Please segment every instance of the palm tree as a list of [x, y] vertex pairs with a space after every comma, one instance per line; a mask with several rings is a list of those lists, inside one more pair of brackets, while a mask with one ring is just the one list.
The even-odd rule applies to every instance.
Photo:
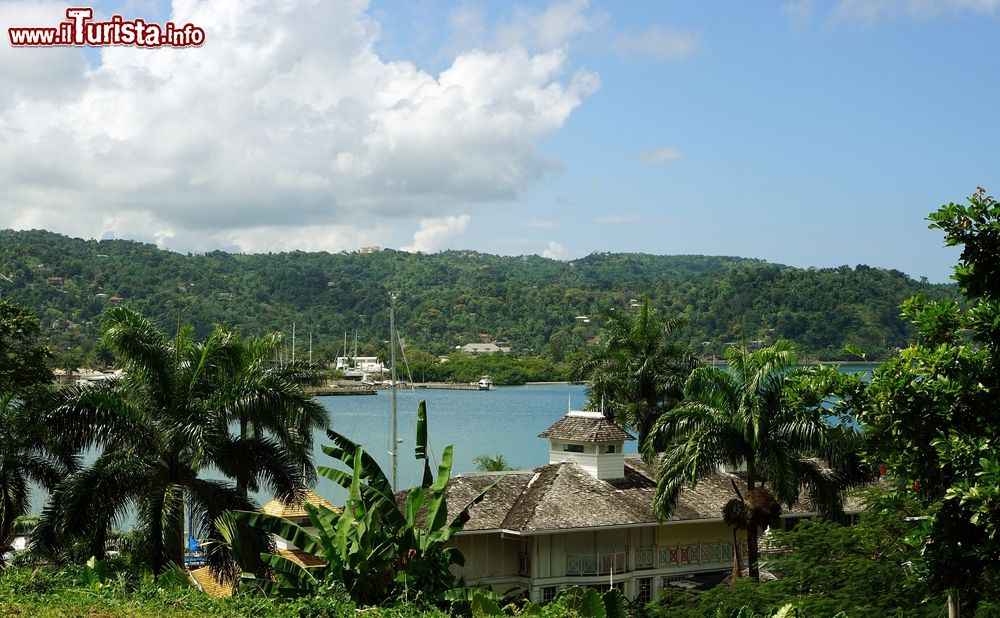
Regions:
[[832, 472], [826, 464], [841, 470], [849, 459], [842, 451], [856, 432], [842, 427], [831, 427], [825, 420], [822, 394], [806, 399], [789, 396], [793, 376], [797, 375], [793, 345], [783, 340], [770, 347], [754, 351], [733, 347], [726, 351], [728, 368], [704, 367], [696, 369], [687, 381], [684, 402], [660, 418], [651, 436], [651, 444], [663, 454], [658, 465], [658, 482], [653, 505], [662, 518], [670, 514], [684, 485], [694, 486], [700, 476], [715, 471], [721, 466], [746, 466], [746, 496], [748, 559], [751, 576], [758, 581], [758, 530], [780, 514], [780, 504], [793, 505], [804, 487], [809, 493], [809, 498], [821, 512], [831, 515], [840, 511], [842, 488], [860, 477]]
[[672, 341], [671, 336], [684, 322], [680, 316], [664, 319], [650, 306], [648, 299], [644, 299], [637, 312], [612, 311], [607, 318], [608, 334], [605, 344], [584, 358], [575, 369], [576, 378], [588, 380], [588, 404], [591, 409], [605, 409], [607, 415], [619, 423], [636, 431], [641, 453], [651, 456], [646, 447], [648, 437], [658, 418], [677, 404], [683, 397], [684, 382], [698, 364], [698, 360], [685, 345]]
[[[123, 370], [122, 378], [72, 392], [54, 416], [75, 447], [100, 451], [94, 463], [57, 486], [36, 530], [36, 546], [52, 551], [73, 541], [84, 541], [88, 555], [102, 555], [109, 532], [133, 508], [140, 530], [147, 542], [154, 572], [161, 572], [170, 562], [183, 563], [185, 506], [189, 511], [193, 533], [203, 538], [216, 536], [212, 522], [225, 510], [255, 508], [247, 494], [263, 487], [282, 499], [293, 499], [310, 476], [312, 428], [327, 426], [325, 410], [280, 372], [269, 372], [259, 353], [263, 347], [243, 340], [224, 328], [217, 328], [205, 342], [194, 342], [190, 328], [180, 329], [172, 341], [139, 313], [124, 307], [109, 310], [103, 328], [102, 343], [116, 355]], [[239, 483], [202, 478], [205, 470], [212, 470]], [[230, 429], [238, 422], [244, 426], [238, 434]]]
[[511, 467], [502, 454], [497, 453], [493, 456], [485, 455], [480, 455], [473, 458], [475, 464], [478, 471], [485, 472], [511, 471]]
[[[266, 435], [278, 441], [299, 463], [306, 482], [312, 484], [316, 478], [315, 468], [312, 464], [313, 432], [318, 429], [325, 429], [328, 423], [327, 412], [315, 399], [298, 386], [305, 382], [312, 382], [316, 373], [301, 363], [286, 363], [279, 365], [272, 363], [282, 343], [279, 335], [243, 339], [229, 333], [236, 356], [230, 377], [218, 385], [219, 410], [230, 423], [238, 423], [240, 437]], [[236, 480], [237, 489], [246, 497], [250, 481], [250, 472], [239, 466], [232, 475]]]
[[24, 532], [23, 524], [30, 509], [30, 482], [50, 491], [76, 466], [76, 459], [65, 452], [60, 451], [44, 421], [44, 415], [35, 407], [9, 393], [0, 393], [0, 567], [3, 567], [3, 554], [11, 546], [14, 536]]

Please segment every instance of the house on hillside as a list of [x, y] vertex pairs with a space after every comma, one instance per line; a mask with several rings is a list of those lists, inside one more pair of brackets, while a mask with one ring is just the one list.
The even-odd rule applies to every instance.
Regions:
[[[485, 585], [500, 593], [521, 587], [532, 601], [550, 601], [561, 588], [577, 584], [605, 590], [612, 586], [620, 588], [628, 598], [648, 602], [666, 586], [692, 587], [700, 580], [720, 579], [733, 570], [734, 532], [721, 522], [722, 505], [735, 496], [731, 482], [746, 486], [737, 473], [718, 472], [701, 479], [695, 489], [684, 489], [669, 520], [660, 522], [651, 508], [656, 484], [654, 470], [637, 457], [625, 457], [622, 445], [633, 437], [597, 412], [571, 411], [539, 436], [548, 440], [550, 464], [529, 470], [500, 473], [463, 474], [453, 478], [448, 489], [449, 510], [455, 512], [472, 501], [483, 489], [495, 484], [480, 503], [470, 508], [470, 518], [453, 542], [463, 553], [466, 563], [453, 571], [469, 585]], [[798, 518], [815, 515], [805, 504], [797, 503], [783, 518], [783, 527], [790, 529]], [[745, 532], [735, 539], [745, 560], [746, 552]]]
[[470, 355], [491, 354], [498, 353], [498, 352], [509, 353], [510, 349], [509, 345], [502, 346], [495, 342], [489, 342], [487, 343], [469, 343], [457, 348], [462, 352]]

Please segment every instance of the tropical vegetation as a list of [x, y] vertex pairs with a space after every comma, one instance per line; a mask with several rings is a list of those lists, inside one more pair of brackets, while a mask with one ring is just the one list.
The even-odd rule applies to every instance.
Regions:
[[[914, 524], [911, 519], [922, 515], [924, 509], [896, 478], [888, 478], [863, 493], [865, 508], [856, 524], [848, 525], [822, 518], [802, 520], [790, 531], [772, 530], [769, 542], [774, 549], [763, 557], [767, 570], [781, 576], [758, 584], [747, 578], [736, 579], [730, 586], [721, 585], [699, 594], [669, 588], [658, 602], [647, 606], [647, 614], [652, 618], [710, 618], [735, 615], [744, 606], [766, 615], [791, 602], [804, 616], [831, 617], [842, 611], [852, 618], [883, 618], [890, 616], [933, 618], [941, 616], [945, 596], [929, 591], [912, 568], [913, 561], [919, 559], [920, 543], [913, 538]], [[990, 615], [985, 606], [982, 616]]]
[[493, 455], [480, 455], [473, 458], [473, 462], [479, 472], [499, 472], [512, 470], [512, 468], [504, 456], [500, 452]]
[[[675, 336], [704, 357], [720, 356], [730, 342], [793, 340], [804, 358], [840, 359], [847, 343], [865, 347], [870, 359], [886, 358], [909, 343], [914, 331], [898, 314], [899, 303], [918, 292], [934, 299], [955, 297], [954, 287], [915, 280], [900, 272], [864, 266], [815, 269], [801, 269], [741, 258], [597, 253], [568, 263], [535, 256], [500, 256], [471, 251], [450, 251], [427, 255], [384, 250], [373, 253], [291, 253], [244, 255], [216, 252], [186, 256], [127, 240], [84, 241], [42, 231], [0, 231], [0, 275], [0, 293], [28, 307], [42, 319], [43, 333], [68, 366], [95, 365], [108, 357], [96, 344], [102, 311], [118, 303], [130, 304], [164, 329], [172, 330], [179, 321], [194, 325], [197, 338], [208, 338], [215, 324], [225, 323], [245, 334], [285, 333], [285, 357], [290, 357], [290, 333], [295, 322], [298, 337], [297, 358], [306, 359], [310, 332], [315, 358], [329, 360], [342, 351], [344, 334], [358, 332], [359, 354], [387, 356], [388, 291], [398, 291], [397, 322], [409, 350], [424, 350], [435, 357], [483, 337], [508, 342], [517, 357], [539, 356], [556, 363], [568, 363], [600, 337], [603, 316], [613, 309], [625, 310], [646, 296], [663, 315], [687, 317]], [[457, 381], [478, 380], [477, 374]]]
[[[246, 493], [263, 488], [282, 498], [292, 499], [312, 477], [311, 446], [312, 430], [327, 426], [326, 411], [281, 371], [273, 371], [255, 354], [265, 348], [243, 340], [221, 327], [202, 343], [193, 339], [191, 329], [181, 328], [169, 339], [151, 321], [128, 308], [115, 308], [106, 314], [102, 344], [112, 351], [123, 370], [121, 378], [70, 390], [65, 402], [51, 415], [51, 423], [75, 449], [97, 451], [93, 463], [64, 479], [52, 493], [33, 537], [36, 547], [55, 553], [76, 546], [83, 556], [103, 556], [109, 535], [134, 507], [137, 528], [144, 539], [153, 573], [161, 573], [170, 563], [183, 564], [185, 518], [196, 538], [215, 538], [214, 520], [228, 510], [254, 508]], [[209, 469], [231, 481], [205, 477]]]
[[726, 351], [727, 367], [708, 366], [696, 368], [686, 382], [683, 402], [658, 418], [647, 447], [660, 455], [657, 466], [658, 483], [653, 505], [663, 518], [668, 517], [685, 485], [695, 486], [699, 478], [724, 466], [745, 469], [745, 495], [738, 495], [746, 509], [728, 509], [727, 518], [733, 526], [734, 511], [745, 513], [748, 548], [748, 565], [751, 578], [759, 580], [758, 531], [777, 523], [782, 504], [791, 507], [804, 488], [812, 502], [826, 515], [838, 515], [841, 509], [842, 491], [851, 481], [860, 480], [860, 474], [850, 469], [856, 462], [850, 455], [856, 451], [861, 436], [847, 425], [831, 426], [826, 419], [826, 392], [812, 392], [817, 385], [827, 387], [834, 383], [821, 377], [804, 382], [802, 370], [797, 369], [793, 344], [781, 340], [773, 346], [755, 350], [735, 346]]
[[46, 422], [46, 415], [54, 403], [54, 394], [51, 386], [53, 374], [48, 365], [50, 355], [47, 348], [37, 343], [39, 321], [24, 308], [4, 300], [0, 305], [0, 569], [4, 564], [4, 554], [11, 548], [14, 536], [23, 532], [31, 506], [31, 484], [50, 491], [78, 465], [74, 452]]
[[[961, 293], [866, 268], [810, 272], [730, 259], [597, 255], [565, 266], [537, 258], [509, 260], [472, 253], [435, 256], [367, 255], [178, 256], [133, 243], [86, 243], [55, 237], [54, 243], [100, 251], [107, 270], [64, 261], [58, 252], [14, 254], [0, 243], [0, 270], [10, 270], [14, 293], [45, 301], [56, 287], [66, 298], [54, 300], [41, 325], [28, 308], [0, 301], [0, 544], [35, 521], [25, 518], [27, 482], [40, 483], [54, 490], [33, 533], [36, 548], [0, 570], [0, 613], [7, 615], [383, 615], [388, 616], [497, 615], [610, 616], [630, 611], [653, 616], [912, 616], [963, 615], [1000, 616], [1000, 464], [997, 440], [1000, 430], [1000, 203], [980, 189], [966, 204], [947, 204], [929, 218], [962, 253], [955, 275]], [[781, 577], [761, 583], [746, 577], [694, 597], [678, 591], [639, 611], [594, 590], [569, 589], [546, 607], [511, 602], [483, 591], [456, 588], [447, 566], [462, 559], [446, 542], [462, 527], [465, 513], [449, 515], [445, 502], [452, 450], [445, 449], [436, 478], [427, 457], [426, 409], [419, 410], [417, 457], [424, 460], [425, 478], [403, 495], [395, 494], [385, 475], [359, 445], [332, 431], [324, 451], [342, 467], [318, 469], [349, 492], [343, 510], [309, 506], [310, 527], [257, 513], [250, 494], [262, 488], [291, 501], [315, 474], [308, 437], [326, 422], [321, 410], [299, 387], [309, 368], [272, 362], [285, 354], [277, 337], [242, 337], [237, 329], [203, 326], [217, 306], [185, 286], [165, 312], [146, 317], [122, 306], [106, 312], [99, 352], [124, 369], [119, 379], [53, 394], [50, 354], [39, 338], [63, 342], [89, 331], [85, 319], [63, 329], [75, 298], [121, 282], [127, 267], [113, 249], [152, 270], [194, 262], [206, 267], [187, 284], [225, 281], [240, 269], [278, 262], [285, 279], [253, 298], [273, 316], [310, 311], [309, 294], [290, 312], [296, 286], [290, 266], [301, 259], [303, 277], [321, 263], [325, 292], [344, 263], [358, 269], [344, 280], [361, 281], [371, 266], [386, 286], [402, 285], [398, 271], [457, 273], [462, 302], [445, 312], [413, 284], [404, 292], [429, 303], [414, 314], [418, 341], [430, 351], [422, 355], [410, 347], [411, 359], [428, 371], [453, 344], [434, 329], [463, 324], [462, 338], [479, 338], [481, 315], [508, 311], [490, 300], [546, 273], [555, 278], [521, 297], [523, 315], [535, 315], [534, 301], [549, 301], [545, 319], [522, 331], [519, 322], [498, 320], [503, 337], [546, 335], [532, 352], [590, 368], [592, 404], [601, 391], [624, 424], [640, 426], [640, 412], [654, 419], [644, 441], [645, 454], [659, 456], [655, 507], [667, 517], [681, 488], [721, 465], [745, 467], [745, 480], [720, 515], [736, 534], [747, 530], [750, 574], [766, 570]], [[792, 312], [758, 322], [753, 309], [740, 318], [688, 302], [708, 287], [725, 293], [726, 305], [773, 307], [772, 290], [788, 292], [787, 281], [825, 281], [847, 295], [855, 281], [898, 283], [876, 301], [856, 297], [869, 310], [901, 291], [924, 293], [904, 302], [900, 329], [884, 341], [868, 338], [870, 357], [883, 356], [895, 344], [902, 349], [866, 380], [829, 370], [796, 368], [795, 345], [781, 337], [796, 328]], [[179, 576], [185, 516], [198, 537], [212, 539], [215, 567], [240, 566], [246, 590], [266, 591], [219, 602], [194, 593]], [[827, 517], [802, 522], [790, 533], [773, 530], [764, 556], [758, 550], [759, 532], [804, 492]], [[880, 471], [857, 526], [844, 526], [838, 508], [843, 489]], [[697, 366], [678, 389], [683, 370], [659, 374], [692, 345], [704, 355], [725, 350], [725, 366]], [[273, 533], [290, 540], [323, 564], [304, 569], [259, 540]], [[138, 528], [120, 540], [121, 557], [101, 560], [113, 529], [129, 508], [136, 512]], [[795, 338], [809, 352], [826, 353], [830, 341], [810, 331]], [[24, 250], [53, 235], [3, 232]], [[872, 309], [860, 334], [894, 322]], [[137, 306], [163, 291], [143, 280]], [[575, 312], [571, 330], [553, 331], [568, 306]], [[493, 357], [511, 365], [534, 362], [515, 354]], [[834, 339], [858, 350], [866, 341], [853, 335]], [[821, 331], [846, 324], [830, 313]], [[499, 454], [481, 458], [485, 468], [503, 461]], [[706, 323], [717, 333], [697, 346]], [[78, 471], [77, 457], [86, 451], [92, 462]], [[175, 326], [197, 313], [195, 329]], [[612, 315], [606, 332], [594, 315]], [[687, 317], [687, 327], [660, 314]], [[52, 263], [68, 274], [51, 276]], [[603, 292], [585, 292], [596, 281]], [[93, 317], [105, 308], [95, 299]], [[457, 301], [438, 286], [439, 297]]]
[[611, 311], [607, 319], [607, 333], [601, 345], [589, 351], [580, 358], [575, 369], [575, 377], [588, 381], [587, 402], [590, 409], [603, 411], [622, 426], [635, 430], [641, 452], [648, 454], [647, 440], [658, 419], [683, 399], [685, 381], [699, 362], [688, 346], [677, 342], [675, 332], [684, 322], [680, 317], [663, 318], [652, 308], [648, 299], [644, 299], [636, 311]]
[[950, 300], [934, 301], [918, 296], [904, 303], [903, 313], [920, 334], [916, 342], [876, 370], [861, 402], [857, 404], [858, 416], [871, 440], [870, 459], [905, 482], [928, 515], [914, 526], [923, 548], [913, 563], [928, 591], [948, 594], [950, 617], [974, 612], [984, 597], [995, 596], [1000, 582], [1000, 407], [1000, 227], [1000, 204], [981, 188], [964, 204], [949, 203], [930, 215], [931, 227], [945, 232], [946, 244], [963, 248], [954, 273], [964, 297], [964, 306]]
[[[460, 551], [446, 545], [468, 518], [468, 510], [483, 498], [485, 490], [458, 512], [449, 513], [446, 498], [454, 449], [450, 444], [443, 449], [436, 479], [432, 473], [428, 452], [427, 403], [420, 401], [417, 413], [415, 458], [424, 462], [422, 484], [409, 489], [402, 507], [397, 502], [392, 484], [376, 461], [358, 445], [345, 436], [329, 430], [326, 435], [334, 444], [321, 447], [324, 453], [350, 469], [319, 467], [320, 474], [345, 488], [348, 494], [342, 510], [338, 511], [322, 505], [304, 504], [313, 531], [287, 519], [257, 511], [234, 511], [219, 519], [218, 524], [236, 559], [243, 562], [245, 581], [272, 595], [295, 596], [321, 594], [332, 585], [342, 587], [354, 602], [361, 606], [374, 605], [405, 597], [439, 602], [443, 593], [454, 586], [454, 576], [448, 571], [451, 564], [465, 564]], [[279, 554], [265, 554], [261, 556], [270, 569], [268, 576], [255, 575], [249, 563], [238, 523], [284, 538], [301, 551], [314, 557], [309, 567]]]

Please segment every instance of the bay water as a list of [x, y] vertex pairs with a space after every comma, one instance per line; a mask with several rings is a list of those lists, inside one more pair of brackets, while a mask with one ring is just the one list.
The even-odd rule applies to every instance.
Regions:
[[[425, 400], [427, 405], [429, 452], [434, 472], [446, 445], [453, 445], [453, 474], [476, 471], [475, 457], [501, 455], [512, 468], [530, 468], [548, 463], [548, 440], [537, 436], [567, 413], [568, 409], [583, 409], [586, 401], [586, 386], [570, 384], [546, 384], [497, 388], [490, 391], [466, 390], [411, 389], [400, 388], [397, 392], [398, 488], [407, 488], [420, 482], [423, 467], [414, 457], [416, 414], [419, 401]], [[359, 444], [377, 460], [388, 477], [391, 473], [390, 453], [391, 449], [390, 391], [381, 389], [376, 395], [320, 397], [320, 401], [330, 413], [331, 428]], [[320, 466], [344, 467], [320, 451], [320, 446], [331, 442], [318, 432], [315, 437], [315, 463]], [[316, 491], [339, 504], [345, 492], [322, 477], [317, 484]], [[630, 441], [624, 446], [627, 453], [636, 453], [636, 442]]]

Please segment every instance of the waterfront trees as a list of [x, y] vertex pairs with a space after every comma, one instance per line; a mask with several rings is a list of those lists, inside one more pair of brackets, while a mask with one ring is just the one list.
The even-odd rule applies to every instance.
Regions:
[[[156, 572], [162, 571], [170, 562], [182, 563], [186, 507], [194, 533], [204, 539], [215, 534], [212, 521], [226, 510], [254, 508], [244, 492], [264, 487], [278, 497], [292, 498], [306, 479], [305, 470], [311, 468], [311, 449], [304, 448], [305, 427], [321, 424], [311, 403], [291, 381], [270, 375], [266, 366], [235, 334], [218, 327], [206, 341], [195, 341], [189, 328], [180, 328], [174, 338], [168, 338], [147, 319], [129, 308], [115, 308], [108, 312], [103, 327], [103, 344], [114, 353], [123, 371], [122, 378], [72, 392], [52, 418], [64, 429], [64, 437], [79, 449], [96, 449], [95, 462], [58, 485], [45, 509], [36, 536], [36, 546], [52, 550], [74, 542], [83, 542], [87, 555], [103, 555], [107, 535], [132, 506]], [[232, 424], [243, 419], [261, 431], [234, 433]], [[228, 479], [239, 479], [242, 486], [202, 476], [210, 468]]]
[[674, 340], [672, 334], [683, 322], [680, 317], [662, 318], [646, 298], [636, 312], [611, 311], [607, 321], [608, 332], [604, 344], [587, 355], [579, 362], [575, 371], [578, 378], [588, 379], [588, 406], [592, 409], [603, 409], [620, 424], [636, 431], [640, 449], [647, 457], [652, 455], [646, 447], [648, 437], [658, 418], [678, 403], [683, 397], [684, 382], [698, 362], [695, 356], [685, 345]]
[[3, 561], [2, 555], [12, 542], [17, 522], [30, 511], [30, 482], [50, 491], [76, 464], [76, 460], [45, 423], [45, 414], [52, 401], [51, 383], [54, 375], [46, 363], [50, 357], [48, 349], [36, 342], [40, 327], [38, 319], [22, 306], [4, 301], [0, 303], [0, 567]]
[[[683, 403], [660, 417], [651, 433], [650, 447], [663, 454], [658, 463], [658, 482], [653, 505], [662, 518], [668, 516], [685, 484], [695, 485], [701, 475], [714, 471], [721, 465], [746, 467], [746, 501], [749, 523], [747, 529], [749, 570], [752, 577], [758, 579], [758, 531], [771, 519], [776, 517], [776, 508], [782, 503], [790, 506], [798, 498], [802, 488], [806, 488], [814, 503], [827, 513], [836, 513], [840, 507], [839, 489], [847, 478], [826, 467], [827, 462], [839, 469], [842, 445], [857, 437], [852, 429], [828, 426], [822, 404], [825, 398], [823, 393], [795, 393], [793, 387], [806, 391], [813, 390], [813, 385], [806, 383], [792, 384], [796, 374], [793, 344], [780, 340], [772, 346], [753, 351], [740, 347], [732, 347], [726, 351], [727, 367], [699, 367], [692, 372], [685, 386]], [[829, 388], [833, 383], [828, 379], [818, 379], [819, 388]]]
[[58, 441], [46, 425], [44, 410], [31, 400], [20, 399], [10, 392], [0, 392], [0, 567], [3, 566], [3, 555], [14, 539], [17, 521], [30, 511], [31, 493], [29, 483], [33, 483], [47, 490], [52, 490], [76, 465], [76, 459], [65, 449], [60, 448]]
[[27, 389], [46, 388], [52, 383], [53, 375], [48, 363], [52, 355], [48, 348], [35, 342], [41, 330], [39, 319], [25, 307], [8, 301], [0, 301], [0, 392], [23, 392]]

